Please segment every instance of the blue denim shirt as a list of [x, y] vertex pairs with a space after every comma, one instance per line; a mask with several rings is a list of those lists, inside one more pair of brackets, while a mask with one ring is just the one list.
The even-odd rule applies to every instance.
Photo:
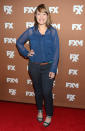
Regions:
[[[29, 28], [17, 39], [16, 44], [16, 45], [21, 55], [28, 58], [30, 58], [28, 59], [32, 62], [40, 63], [47, 62], [52, 62], [52, 66], [51, 67], [50, 72], [52, 72], [56, 73], [57, 69], [58, 62], [59, 58], [59, 40], [58, 36], [57, 31], [54, 27], [51, 26], [49, 29], [48, 27], [44, 35], [42, 35], [39, 31], [37, 26], [34, 26]], [[30, 49], [33, 49], [35, 53], [33, 56], [29, 56], [29, 57], [28, 56], [29, 51], [24, 47], [24, 45], [28, 40], [30, 44]]]

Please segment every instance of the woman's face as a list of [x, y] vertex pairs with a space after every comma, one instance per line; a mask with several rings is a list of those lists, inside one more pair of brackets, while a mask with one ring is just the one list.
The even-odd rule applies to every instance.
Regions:
[[47, 20], [47, 16], [48, 17], [46, 13], [37, 11], [36, 16], [36, 17], [38, 24], [42, 25], [46, 24]]

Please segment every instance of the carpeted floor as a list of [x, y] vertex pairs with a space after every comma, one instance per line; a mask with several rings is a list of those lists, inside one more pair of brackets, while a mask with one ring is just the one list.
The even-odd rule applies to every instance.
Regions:
[[[29, 104], [16, 103], [8, 102], [0, 102], [0, 131], [85, 131], [85, 110], [83, 109], [76, 109], [68, 108], [58, 107], [54, 107], [54, 115], [52, 119], [51, 125], [50, 126], [46, 128], [41, 125], [44, 123], [39, 123], [36, 119], [37, 114], [37, 110], [35, 105]], [[44, 120], [45, 118], [45, 110], [44, 112]]]

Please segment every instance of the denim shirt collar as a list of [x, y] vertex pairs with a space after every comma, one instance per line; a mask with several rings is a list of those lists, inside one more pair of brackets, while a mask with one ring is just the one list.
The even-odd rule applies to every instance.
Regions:
[[[37, 25], [35, 26], [34, 27], [34, 28], [38, 34], [39, 33], [41, 35], [43, 35], [39, 32], [38, 25]], [[48, 31], [49, 33], [51, 26], [49, 29], [48, 27], [44, 35], [43, 33], [44, 36]]]

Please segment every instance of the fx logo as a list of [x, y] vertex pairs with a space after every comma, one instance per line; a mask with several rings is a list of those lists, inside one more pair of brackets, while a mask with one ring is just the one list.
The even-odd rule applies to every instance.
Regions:
[[53, 87], [55, 87], [55, 79], [53, 82]]
[[12, 12], [12, 7], [14, 6], [10, 5], [12, 6], [8, 6], [4, 5], [4, 12], [7, 14], [11, 14]]
[[14, 58], [14, 51], [6, 51], [6, 53], [9, 59], [10, 58]]
[[28, 84], [32, 85], [32, 82], [29, 78], [27, 81], [27, 85]]
[[7, 68], [9, 70], [15, 71], [15, 64], [14, 66], [12, 65], [8, 65]]
[[74, 75], [78, 75], [78, 70], [76, 69], [69, 69], [69, 70], [68, 74], [71, 75], [71, 74]]
[[9, 89], [9, 93], [12, 95], [16, 95], [16, 89]]
[[55, 99], [56, 94], [53, 93], [52, 96], [53, 99]]
[[16, 38], [4, 38], [4, 42], [5, 44], [8, 43], [12, 44], [12, 43], [16, 44]]
[[18, 81], [18, 78], [8, 78], [7, 76], [6, 81], [8, 83], [16, 83], [17, 85]]
[[81, 15], [82, 14], [84, 5], [74, 5], [73, 8], [73, 13], [74, 11], [76, 15]]
[[82, 30], [82, 24], [72, 24], [72, 30]]
[[51, 24], [53, 27], [59, 30], [60, 30], [60, 24], [55, 25], [57, 24]]
[[32, 27], [34, 24], [34, 22], [26, 22], [26, 28]]
[[35, 96], [35, 93], [33, 92], [26, 91], [26, 96]]
[[36, 7], [24, 7], [24, 13], [29, 13], [27, 14], [32, 13], [36, 10]]
[[49, 7], [49, 11], [50, 13], [54, 13], [58, 14], [59, 13], [58, 9], [60, 8], [58, 7]]
[[77, 95], [67, 94], [67, 99], [70, 101], [74, 101], [76, 96]]
[[66, 82], [66, 87], [73, 88], [79, 88], [79, 84], [77, 83], [72, 83]]
[[78, 62], [79, 58], [78, 59], [79, 55], [80, 54], [70, 54], [70, 60], [72, 60], [72, 62]]
[[77, 46], [75, 47], [79, 46], [83, 46], [83, 40], [78, 41], [80, 40], [69, 40], [69, 46]]
[[13, 29], [13, 23], [5, 23], [5, 29], [9, 28], [7, 29]]

